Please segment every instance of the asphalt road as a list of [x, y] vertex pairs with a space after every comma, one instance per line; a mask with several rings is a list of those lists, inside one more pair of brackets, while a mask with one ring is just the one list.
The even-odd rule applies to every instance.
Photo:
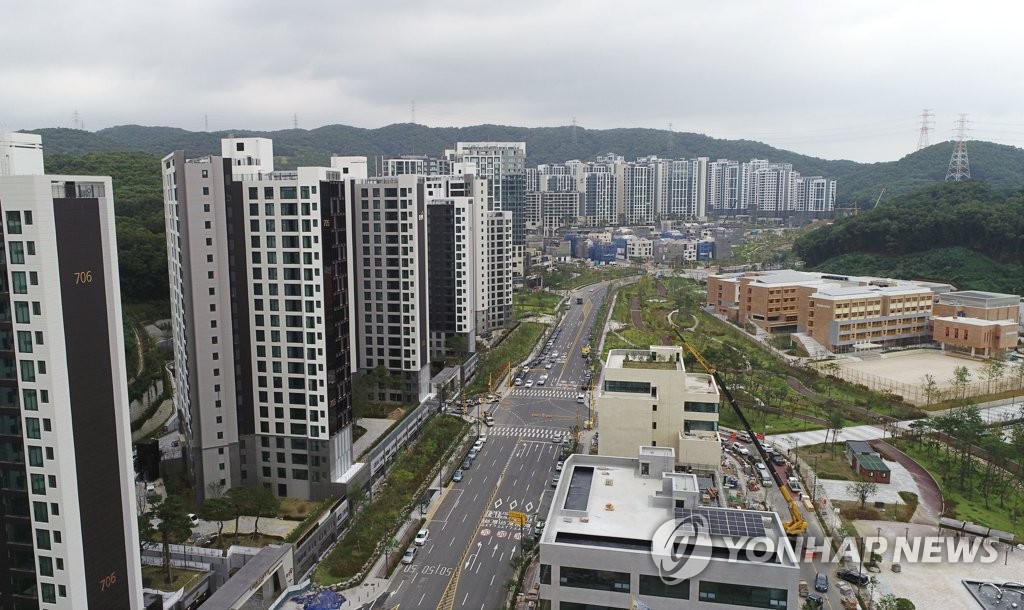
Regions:
[[[560, 451], [559, 443], [552, 440], [579, 422], [581, 428], [588, 415], [587, 404], [577, 402], [584, 371], [590, 363], [581, 357], [581, 348], [588, 343], [598, 309], [607, 295], [607, 283], [569, 293], [569, 305], [557, 327], [549, 352], [551, 368], [539, 363], [525, 376], [536, 384], [542, 374], [549, 375], [544, 385], [513, 387], [491, 411], [496, 425], [485, 429], [488, 439], [461, 482], [450, 484], [426, 525], [431, 533], [411, 564], [399, 567], [390, 589], [389, 608], [436, 608], [444, 597], [453, 607], [486, 610], [501, 608], [506, 594], [505, 584], [512, 576], [511, 558], [520, 551], [521, 537], [530, 534], [536, 515], [547, 513], [553, 490], [551, 483]], [[529, 520], [524, 530], [508, 521], [509, 511], [526, 513]], [[540, 358], [549, 337], [543, 338], [530, 359]], [[576, 296], [582, 296], [584, 304], [576, 304]]]

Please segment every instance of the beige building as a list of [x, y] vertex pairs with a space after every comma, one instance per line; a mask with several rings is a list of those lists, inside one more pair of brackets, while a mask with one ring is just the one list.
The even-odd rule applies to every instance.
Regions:
[[682, 348], [677, 346], [651, 346], [649, 350], [611, 350], [604, 365], [601, 381], [594, 393], [594, 402], [598, 418], [600, 435], [599, 454], [624, 457], [635, 456], [640, 446], [669, 447], [673, 449], [678, 462], [700, 469], [717, 470], [721, 457], [721, 446], [718, 434], [719, 405], [720, 399], [719, 390], [712, 377], [702, 373], [689, 373], [684, 369]]
[[933, 339], [942, 345], [945, 350], [968, 352], [972, 355], [989, 357], [1001, 354], [1004, 350], [1016, 348], [1019, 337], [1019, 297], [1014, 295], [977, 291], [960, 291], [943, 294], [937, 298], [933, 308]]

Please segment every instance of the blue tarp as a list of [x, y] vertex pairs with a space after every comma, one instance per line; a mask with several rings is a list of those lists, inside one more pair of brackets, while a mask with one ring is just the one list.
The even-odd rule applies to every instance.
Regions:
[[309, 594], [298, 597], [292, 600], [302, 605], [304, 610], [339, 610], [346, 600], [342, 595], [333, 591], [325, 589], [316, 593]]

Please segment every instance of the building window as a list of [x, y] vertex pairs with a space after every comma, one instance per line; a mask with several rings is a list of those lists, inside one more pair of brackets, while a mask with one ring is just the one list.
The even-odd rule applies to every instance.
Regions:
[[784, 589], [744, 585], [737, 583], [722, 583], [710, 581], [700, 581], [699, 586], [699, 597], [700, 601], [757, 608], [788, 608], [788, 592]]
[[606, 380], [604, 383], [604, 391], [609, 392], [632, 393], [644, 393], [653, 392], [650, 383], [646, 382], [622, 381], [614, 380]]
[[20, 234], [22, 231], [21, 213], [17, 211], [6, 211], [7, 234]]
[[561, 586], [625, 593], [630, 593], [630, 577], [629, 573], [561, 566], [559, 572], [559, 582]]
[[690, 585], [690, 580], [684, 580], [678, 584], [670, 585], [666, 583], [658, 576], [641, 574], [639, 577], [639, 591], [641, 595], [646, 595], [678, 599], [689, 599]]
[[684, 402], [684, 411], [688, 412], [709, 413], [718, 413], [718, 403]]

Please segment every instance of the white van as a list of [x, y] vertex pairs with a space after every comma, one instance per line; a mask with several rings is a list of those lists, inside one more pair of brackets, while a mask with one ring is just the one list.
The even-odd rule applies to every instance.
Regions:
[[579, 393], [576, 402], [584, 405], [585, 401], [585, 394], [583, 393]]

